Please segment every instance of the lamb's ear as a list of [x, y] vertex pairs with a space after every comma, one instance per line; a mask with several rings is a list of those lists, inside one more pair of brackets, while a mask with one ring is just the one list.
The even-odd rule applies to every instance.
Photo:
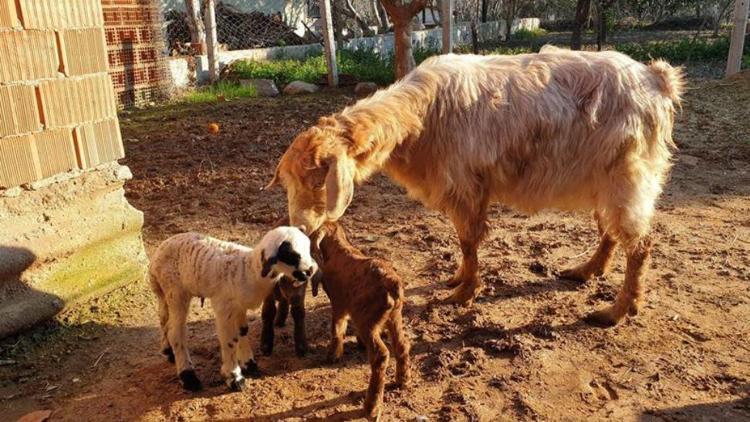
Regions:
[[354, 186], [353, 175], [351, 171], [351, 160], [345, 156], [341, 156], [333, 158], [329, 162], [329, 167], [325, 181], [326, 191], [326, 204], [327, 216], [329, 221], [336, 221], [342, 216], [352, 200]]
[[266, 261], [265, 255], [265, 251], [261, 249], [261, 259], [262, 267], [261, 276], [263, 277], [267, 277], [271, 271], [273, 266], [277, 261], [277, 257], [272, 257], [267, 260]]

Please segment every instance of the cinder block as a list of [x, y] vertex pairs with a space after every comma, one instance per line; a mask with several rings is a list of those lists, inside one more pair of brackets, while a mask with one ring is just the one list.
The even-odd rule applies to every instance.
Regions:
[[37, 180], [41, 178], [41, 172], [34, 141], [33, 135], [22, 135], [18, 136], [0, 138], [0, 187], [7, 188]]
[[18, 28], [20, 25], [16, 9], [15, 0], [0, 0], [0, 28]]
[[82, 78], [54, 80], [41, 82], [39, 86], [39, 95], [43, 112], [43, 122], [49, 128], [53, 128], [101, 120], [116, 117], [116, 107], [114, 94], [109, 76], [105, 73]]
[[103, 29], [99, 28], [91, 28], [93, 29], [73, 30], [62, 30], [58, 31], [58, 42], [64, 73], [69, 76], [76, 76], [107, 71], [107, 54]]
[[50, 130], [34, 134], [35, 141], [42, 178], [79, 168], [76, 155], [73, 139], [73, 130], [65, 128], [64, 129]]
[[35, 87], [23, 85], [14, 85], [12, 86], [0, 86], [0, 137], [23, 134], [41, 129], [39, 111], [36, 100]]
[[124, 157], [124, 150], [121, 137], [118, 120], [116, 118], [98, 122], [85, 124], [75, 128], [74, 136], [79, 166], [82, 168], [90, 168], [103, 163], [111, 162]]
[[54, 32], [50, 31], [0, 31], [0, 82], [23, 81], [57, 77], [59, 65], [55, 36]]
[[24, 28], [29, 29], [67, 29], [101, 27], [104, 25], [100, 0], [17, 0], [21, 10], [21, 17]]

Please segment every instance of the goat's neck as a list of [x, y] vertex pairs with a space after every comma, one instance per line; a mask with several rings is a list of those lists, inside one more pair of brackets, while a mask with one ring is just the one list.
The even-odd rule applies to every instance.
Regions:
[[390, 156], [404, 143], [418, 138], [422, 132], [424, 118], [427, 112], [428, 102], [424, 91], [431, 88], [407, 81], [398, 83], [388, 89], [378, 92], [371, 97], [363, 100], [341, 112], [337, 118], [346, 127], [351, 144], [349, 150], [353, 158], [357, 163], [357, 173], [354, 178], [359, 182], [384, 167]]

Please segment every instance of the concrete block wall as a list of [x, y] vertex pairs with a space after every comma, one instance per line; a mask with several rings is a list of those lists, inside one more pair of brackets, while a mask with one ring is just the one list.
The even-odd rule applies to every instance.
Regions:
[[147, 262], [141, 235], [144, 215], [128, 203], [124, 195], [124, 184], [131, 172], [116, 162], [124, 153], [117, 115], [117, 102], [110, 77], [101, 0], [0, 0], [0, 339], [53, 316], [67, 305], [123, 284], [143, 280]]
[[109, 64], [111, 77], [116, 94], [119, 107], [141, 106], [162, 99], [169, 94], [170, 83], [165, 56], [166, 48], [161, 31], [162, 20], [159, 0], [96, 0], [101, 2], [105, 30], [107, 57]]
[[[0, 188], [8, 188], [35, 181], [72, 170], [83, 170], [105, 162], [114, 161], [124, 156], [117, 121], [115, 95], [109, 78], [101, 2], [97, 0], [0, 0]], [[92, 149], [97, 151], [96, 159], [90, 159]], [[101, 130], [91, 131], [89, 127], [96, 127]]]

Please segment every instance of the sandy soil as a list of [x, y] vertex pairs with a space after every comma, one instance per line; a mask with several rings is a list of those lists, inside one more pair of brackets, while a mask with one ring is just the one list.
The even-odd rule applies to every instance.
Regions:
[[[492, 215], [493, 232], [480, 251], [485, 289], [472, 308], [462, 308], [441, 304], [448, 293], [443, 284], [455, 268], [458, 251], [455, 235], [447, 219], [410, 200], [385, 177], [377, 177], [360, 188], [344, 220], [354, 242], [366, 252], [392, 260], [408, 284], [405, 320], [413, 345], [414, 384], [407, 392], [386, 391], [385, 420], [522, 420], [750, 420], [750, 107], [750, 77], [730, 82], [693, 80], [675, 131], [680, 153], [654, 224], [655, 250], [647, 281], [647, 302], [642, 314], [612, 329], [594, 329], [582, 323], [580, 317], [612, 300], [622, 280], [623, 259], [620, 253], [613, 273], [585, 284], [557, 279], [556, 270], [584, 260], [596, 245], [596, 228], [588, 215], [552, 213], [526, 216], [495, 206]], [[356, 418], [370, 369], [350, 336], [342, 363], [326, 365], [324, 348], [328, 341], [329, 305], [324, 295], [308, 300], [308, 334], [312, 349], [306, 358], [296, 358], [292, 350], [290, 325], [280, 331], [274, 356], [258, 359], [266, 377], [250, 381], [244, 392], [228, 393], [218, 373], [220, 364], [209, 302], [203, 309], [194, 301], [190, 327], [190, 347], [206, 389], [198, 395], [182, 392], [172, 367], [159, 354], [154, 300], [143, 282], [69, 309], [55, 321], [0, 344], [0, 378], [0, 420], [11, 420], [32, 410], [51, 409], [53, 420], [343, 420]], [[136, 177], [125, 186], [132, 203], [146, 214], [145, 241], [149, 251], [171, 234], [193, 229], [239, 242], [253, 243], [286, 210], [283, 191], [259, 193], [292, 136], [322, 116], [354, 100], [349, 92], [331, 92], [309, 97], [253, 100], [125, 115], [122, 120], [129, 165]], [[207, 134], [207, 123], [220, 122], [223, 131], [215, 137]], [[255, 320], [250, 328], [257, 339], [260, 324]]]

